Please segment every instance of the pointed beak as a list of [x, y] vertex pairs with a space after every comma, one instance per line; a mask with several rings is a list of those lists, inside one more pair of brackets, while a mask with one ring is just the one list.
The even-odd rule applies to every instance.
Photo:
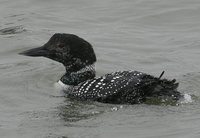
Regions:
[[49, 55], [49, 50], [48, 50], [43, 46], [41, 47], [35, 48], [28, 50], [24, 51], [18, 54], [29, 56], [36, 57], [37, 57], [41, 56], [46, 57]]

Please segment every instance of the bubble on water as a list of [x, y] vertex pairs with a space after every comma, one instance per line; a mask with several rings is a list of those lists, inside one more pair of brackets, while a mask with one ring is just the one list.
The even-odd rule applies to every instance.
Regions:
[[113, 107], [112, 106], [111, 111], [117, 111], [119, 109], [117, 107]]

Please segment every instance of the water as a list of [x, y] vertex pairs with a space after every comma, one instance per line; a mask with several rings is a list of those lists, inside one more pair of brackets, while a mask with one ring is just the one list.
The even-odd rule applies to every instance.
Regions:
[[96, 65], [97, 75], [102, 75], [109, 72], [120, 70], [138, 70], [157, 76], [164, 70], [166, 71], [164, 77], [171, 79], [176, 78], [180, 83], [179, 90], [184, 93], [200, 96], [200, 45], [200, 0], [122, 0], [59, 0], [55, 1], [51, 0], [20, 0], [16, 1], [4, 0], [0, 0], [0, 42], [1, 47], [0, 54], [0, 134], [1, 138], [101, 138], [107, 138], [111, 137], [120, 138], [200, 138], [200, 102], [198, 98], [194, 102], [177, 106], [137, 105], [117, 105], [97, 103], [77, 102], [59, 96], [59, 90], [55, 89], [54, 84], [61, 77], [64, 72], [64, 67], [60, 64], [45, 58], [33, 58], [23, 56], [16, 54], [24, 50], [42, 45], [56, 32], [73, 33], [88, 40], [93, 45], [97, 55], [98, 61]]

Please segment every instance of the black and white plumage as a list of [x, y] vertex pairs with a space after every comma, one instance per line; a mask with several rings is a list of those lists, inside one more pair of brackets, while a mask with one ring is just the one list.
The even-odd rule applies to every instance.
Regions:
[[79, 37], [75, 35], [71, 34], [54, 34], [50, 39], [43, 47], [36, 48], [20, 53], [29, 56], [43, 56], [62, 63], [66, 67], [66, 72], [59, 81], [66, 85], [70, 85], [70, 88], [65, 90], [69, 98], [73, 99], [84, 100], [90, 100], [102, 102], [106, 103], [123, 104], [130, 104], [143, 103], [149, 98], [164, 98], [169, 97], [175, 101], [179, 100], [182, 96], [180, 92], [177, 91], [178, 84], [173, 80], [161, 79], [163, 72], [159, 77], [155, 77], [141, 72], [135, 71], [126, 71], [110, 73], [100, 77], [95, 77], [95, 73], [94, 64], [96, 61], [96, 57], [93, 49], [90, 43]]
[[81, 100], [93, 100], [101, 102], [119, 104], [127, 103], [132, 104], [141, 103], [145, 102], [146, 98], [155, 97], [153, 98], [159, 97], [163, 97], [163, 99], [167, 97], [171, 97], [174, 100], [178, 100], [181, 96], [179, 92], [174, 90], [178, 87], [178, 83], [175, 83], [175, 80], [171, 81], [165, 80], [167, 79], [161, 80], [159, 79], [141, 72], [135, 71], [124, 71], [120, 72], [116, 72], [109, 74], [97, 78], [91, 79], [79, 84], [78, 86], [73, 87], [71, 91], [68, 96], [71, 98], [73, 98]]

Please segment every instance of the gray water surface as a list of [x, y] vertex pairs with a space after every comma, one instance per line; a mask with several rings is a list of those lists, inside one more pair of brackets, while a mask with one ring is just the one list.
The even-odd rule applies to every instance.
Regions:
[[18, 55], [18, 53], [27, 49], [43, 45], [55, 32], [68, 33], [73, 33], [89, 41], [94, 47], [98, 60], [96, 64], [96, 70], [98, 76], [111, 72], [119, 70], [137, 70], [157, 76], [164, 70], [166, 71], [164, 77], [170, 79], [176, 78], [180, 83], [179, 90], [184, 93], [200, 96], [200, 4], [200, 0], [55, 0], [19, 0], [15, 1], [7, 0], [0, 0], [0, 77], [0, 137], [3, 138], [200, 138], [200, 101], [198, 99], [191, 103], [183, 104], [178, 106], [138, 105], [117, 105], [97, 103], [70, 101], [70, 100], [60, 96], [59, 91], [55, 86], [56, 81], [61, 77], [64, 72], [64, 67], [60, 64], [45, 58], [35, 58]]

